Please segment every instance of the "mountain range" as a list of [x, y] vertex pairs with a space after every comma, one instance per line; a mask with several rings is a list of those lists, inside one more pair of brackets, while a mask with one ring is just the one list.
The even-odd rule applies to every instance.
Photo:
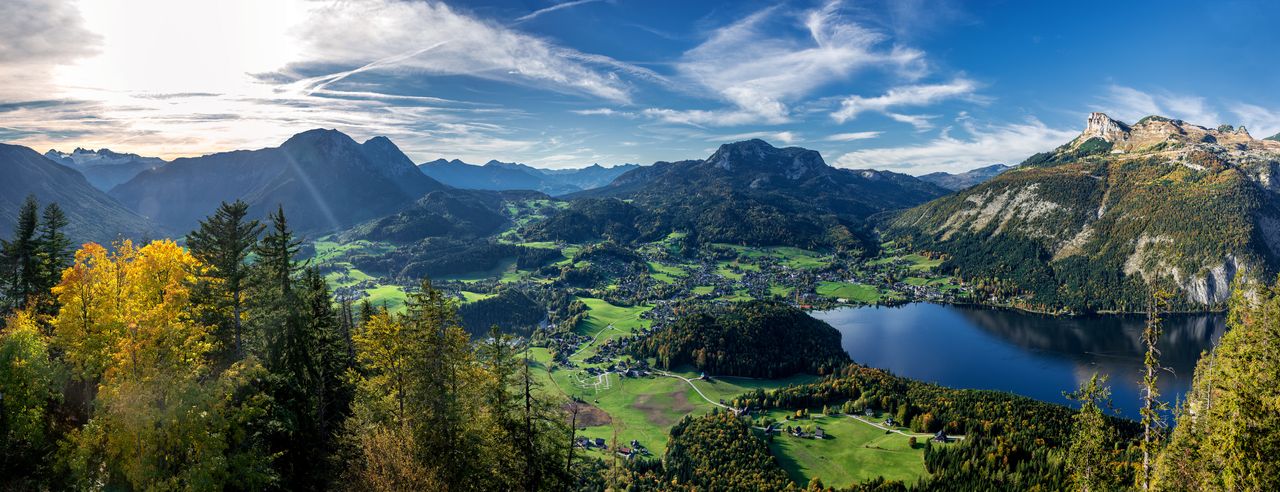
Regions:
[[1034, 155], [1018, 167], [974, 187], [903, 212], [888, 224], [889, 236], [909, 242], [913, 247], [947, 253], [949, 266], [971, 280], [981, 280], [1003, 294], [1013, 290], [1023, 303], [1035, 308], [1081, 311], [1143, 310], [1150, 285], [1176, 293], [1175, 304], [1190, 310], [1224, 305], [1235, 277], [1266, 278], [1274, 274], [1280, 257], [1280, 142], [1254, 139], [1246, 129], [1226, 125], [1210, 128], [1159, 116], [1148, 116], [1131, 125], [1093, 112], [1080, 136], [1052, 151]]
[[93, 150], [76, 148], [70, 154], [51, 149], [44, 154], [46, 158], [79, 171], [95, 187], [103, 191], [107, 191], [116, 186], [129, 180], [144, 171], [162, 166], [166, 161], [153, 157], [145, 157], [129, 153], [119, 153], [106, 149]]
[[[882, 171], [841, 169], [827, 165], [818, 152], [797, 147], [777, 148], [758, 138], [724, 145], [706, 159], [661, 163], [629, 170], [605, 186], [568, 195], [575, 203], [566, 214], [553, 218], [532, 234], [552, 239], [567, 234], [581, 237], [586, 232], [621, 234], [629, 229], [638, 231], [638, 239], [652, 239], [672, 231], [691, 231], [704, 241], [759, 245], [785, 245], [809, 247], [844, 246], [875, 249], [867, 218], [878, 213], [913, 206], [946, 194], [948, 190], [908, 175]], [[609, 212], [583, 210], [587, 207], [608, 208]]]
[[26, 147], [0, 143], [0, 190], [0, 237], [8, 238], [12, 234], [18, 212], [27, 196], [34, 195], [41, 205], [57, 202], [68, 218], [67, 235], [76, 244], [92, 241], [107, 244], [121, 237], [138, 239], [159, 236], [165, 231], [129, 210], [100, 190], [91, 185], [80, 172], [57, 163]]
[[517, 163], [506, 163], [492, 160], [483, 165], [469, 164], [459, 160], [439, 159], [418, 165], [423, 173], [444, 184], [458, 188], [488, 190], [533, 190], [557, 196], [606, 185], [618, 176], [639, 166], [634, 164], [606, 167], [596, 164], [584, 168], [552, 170], [539, 168]]
[[1012, 168], [1003, 164], [995, 164], [960, 173], [935, 172], [919, 176], [920, 179], [940, 186], [949, 190], [958, 191], [971, 187], [986, 181]]
[[446, 186], [426, 176], [386, 137], [375, 137], [360, 144], [337, 130], [316, 129], [297, 134], [278, 147], [220, 153], [192, 158], [179, 158], [163, 166], [145, 171], [111, 190], [110, 194], [126, 206], [174, 231], [189, 231], [222, 202], [241, 199], [249, 203], [251, 216], [262, 217], [282, 205], [293, 229], [306, 233], [334, 231], [393, 213], [412, 203], [430, 191], [443, 190]]

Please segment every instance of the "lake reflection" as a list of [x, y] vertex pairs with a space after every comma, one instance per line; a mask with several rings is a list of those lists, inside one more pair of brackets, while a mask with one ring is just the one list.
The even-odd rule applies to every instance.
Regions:
[[[810, 313], [843, 333], [843, 346], [855, 362], [888, 370], [900, 375], [953, 387], [1004, 390], [1051, 402], [1069, 404], [1061, 392], [1072, 390], [1095, 372], [1110, 375], [1113, 403], [1124, 417], [1138, 418], [1138, 388], [1144, 351], [1140, 338], [1145, 318], [1138, 316], [1099, 316], [1075, 318], [1057, 318], [1014, 311], [917, 303], [894, 308], [876, 307], [843, 308]], [[1211, 348], [1225, 331], [1225, 316], [1219, 314], [1167, 315], [1160, 347], [1162, 364], [1174, 370], [1161, 375], [1159, 386], [1165, 400], [1172, 403], [1189, 388], [1194, 366], [1203, 351]]]

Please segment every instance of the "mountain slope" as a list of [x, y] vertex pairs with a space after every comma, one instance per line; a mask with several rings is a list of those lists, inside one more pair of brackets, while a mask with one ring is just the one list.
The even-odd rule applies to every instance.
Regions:
[[946, 194], [947, 190], [907, 175], [881, 171], [839, 169], [827, 165], [816, 151], [794, 147], [776, 148], [760, 139], [723, 145], [706, 160], [661, 163], [628, 171], [607, 186], [571, 195], [570, 198], [612, 198], [629, 200], [650, 215], [646, 229], [660, 236], [671, 230], [695, 231], [703, 241], [772, 245], [788, 245], [814, 248], [835, 246], [874, 249], [866, 218], [881, 212], [909, 207]]
[[420, 173], [409, 159], [388, 138], [377, 137], [360, 144], [338, 131], [317, 129], [294, 135], [279, 147], [248, 151], [234, 151], [193, 158], [177, 159], [162, 167], [143, 172], [133, 179], [112, 189], [111, 195], [130, 208], [176, 231], [190, 230], [222, 201], [242, 199], [249, 203], [251, 215], [261, 217], [279, 204], [284, 206], [292, 227], [301, 232], [319, 232], [335, 230], [394, 212], [411, 203], [429, 191], [445, 189], [444, 185]]
[[107, 191], [117, 185], [127, 181], [142, 172], [166, 164], [164, 160], [152, 157], [143, 157], [136, 154], [123, 154], [114, 152], [108, 149], [90, 150], [76, 147], [71, 153], [65, 153], [54, 150], [47, 151], [43, 156], [60, 164], [76, 169], [96, 188]]
[[1275, 273], [1280, 244], [1280, 142], [1254, 140], [1244, 129], [1227, 126], [1211, 129], [1157, 116], [1148, 117], [1131, 126], [1094, 112], [1081, 136], [1057, 149], [1031, 157], [1018, 168], [972, 188], [904, 212], [891, 222], [888, 235], [910, 242], [913, 247], [944, 252], [951, 256], [944, 268], [955, 268], [968, 279], [984, 279], [992, 294], [1013, 297], [1013, 302], [1035, 308], [1082, 311], [1143, 310], [1148, 281], [1178, 293], [1177, 305], [1183, 308], [1217, 307], [1226, 301], [1234, 275], [1261, 276]]
[[943, 172], [937, 172], [919, 176], [919, 179], [929, 182], [950, 190], [957, 191], [971, 187], [986, 181], [1012, 168], [1003, 164], [995, 164], [990, 166], [983, 167], [960, 173], [955, 174]]
[[545, 194], [529, 191], [504, 191], [447, 189], [432, 191], [398, 212], [374, 219], [354, 227], [342, 234], [343, 240], [355, 240], [359, 239], [394, 242], [403, 244], [434, 237], [448, 237], [454, 239], [472, 239], [490, 236], [511, 224], [510, 218], [502, 211], [508, 201], [547, 199]]
[[75, 243], [91, 241], [107, 244], [121, 236], [136, 239], [159, 235], [161, 231], [153, 224], [127, 209], [101, 191], [93, 187], [79, 172], [48, 159], [31, 149], [20, 146], [0, 144], [0, 237], [8, 238], [12, 234], [19, 208], [29, 194], [34, 194], [42, 206], [56, 201], [70, 220], [67, 229], [68, 237]]
[[554, 195], [561, 195], [604, 185], [625, 172], [638, 166], [630, 164], [608, 168], [596, 164], [580, 169], [547, 170], [516, 163], [505, 163], [493, 160], [483, 165], [475, 165], [456, 160], [438, 159], [419, 165], [419, 169], [426, 175], [443, 183], [457, 188], [491, 190], [532, 190]]

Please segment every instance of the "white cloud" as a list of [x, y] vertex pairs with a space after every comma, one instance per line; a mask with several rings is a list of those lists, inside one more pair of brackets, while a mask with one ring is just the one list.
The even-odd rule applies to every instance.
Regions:
[[918, 175], [936, 171], [959, 172], [996, 163], [1015, 164], [1036, 153], [1050, 150], [1070, 140], [1078, 134], [1078, 130], [1063, 130], [1053, 129], [1034, 119], [1019, 124], [977, 126], [967, 119], [960, 121], [961, 128], [969, 135], [964, 139], [952, 136], [950, 131], [943, 131], [939, 137], [919, 145], [866, 149], [849, 152], [835, 160], [838, 167], [889, 169]]
[[877, 138], [884, 133], [880, 131], [864, 131], [860, 132], [840, 133], [827, 136], [823, 140], [830, 141], [844, 142]]
[[4, 13], [0, 17], [0, 64], [0, 101], [22, 100], [46, 97], [52, 71], [57, 67], [93, 53], [101, 39], [85, 27], [83, 18], [75, 6], [60, 0], [5, 0]]
[[[465, 75], [509, 82], [527, 83], [550, 89], [577, 92], [617, 102], [629, 102], [631, 89], [617, 74], [595, 67], [607, 59], [597, 56], [589, 56], [553, 44], [545, 40], [456, 12], [445, 4], [426, 2], [403, 2], [391, 0], [361, 0], [336, 3], [320, 9], [300, 28], [301, 37], [309, 43], [302, 62], [318, 64], [367, 64], [398, 57], [387, 69], [437, 75]], [[606, 62], [612, 67], [626, 65], [611, 59]], [[628, 67], [632, 72], [648, 72], [638, 67]]]
[[587, 116], [615, 116], [627, 118], [633, 118], [637, 116], [636, 113], [627, 111], [621, 111], [610, 108], [590, 108], [592, 109], [571, 110], [572, 113]]
[[714, 135], [707, 138], [708, 141], [717, 142], [733, 142], [754, 139], [762, 139], [773, 143], [780, 142], [786, 145], [790, 145], [800, 139], [799, 135], [790, 131], [778, 131], [776, 132], [764, 131], [725, 135]]
[[[831, 2], [820, 8], [805, 12], [801, 26], [777, 26], [776, 19], [791, 19], [774, 7], [763, 10], [713, 32], [705, 42], [685, 53], [676, 67], [680, 77], [730, 105], [726, 109], [708, 110], [681, 110], [653, 108], [645, 113], [667, 122], [714, 126], [728, 126], [752, 123], [779, 124], [792, 120], [789, 104], [830, 83], [850, 78], [858, 71], [871, 68], [890, 71], [909, 78], [919, 76], [924, 70], [924, 52], [899, 46], [888, 46], [888, 36], [844, 18], [840, 13], [841, 2]], [[794, 27], [802, 27], [808, 36], [802, 40], [778, 34]]]
[[886, 116], [898, 122], [910, 124], [918, 131], [925, 131], [933, 128], [934, 126], [931, 120], [937, 118], [937, 115], [911, 115], [895, 113], [885, 113]]
[[1103, 112], [1116, 119], [1129, 123], [1133, 123], [1146, 116], [1157, 115], [1180, 119], [1194, 124], [1212, 128], [1218, 126], [1221, 122], [1219, 114], [1211, 108], [1203, 97], [1171, 93], [1167, 91], [1146, 92], [1134, 88], [1116, 85], [1110, 85], [1100, 104], [1095, 105], [1094, 109]]
[[832, 113], [831, 117], [839, 124], [855, 118], [864, 111], [887, 112], [890, 108], [905, 106], [916, 107], [930, 105], [948, 99], [966, 97], [972, 97], [977, 88], [977, 84], [969, 79], [959, 78], [947, 83], [941, 84], [912, 85], [893, 88], [883, 95], [873, 97], [849, 96], [842, 101], [840, 109]]
[[1256, 105], [1244, 103], [1238, 103], [1231, 106], [1230, 111], [1239, 118], [1240, 124], [1246, 126], [1255, 138], [1265, 138], [1280, 133], [1280, 111], [1267, 109]]
[[548, 13], [580, 5], [599, 2], [604, 0], [571, 0], [544, 8], [536, 10], [530, 13], [520, 17], [515, 20], [518, 23], [528, 21]]

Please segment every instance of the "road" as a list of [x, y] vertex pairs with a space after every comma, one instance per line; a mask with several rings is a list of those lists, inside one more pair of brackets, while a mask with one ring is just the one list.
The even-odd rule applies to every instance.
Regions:
[[588, 348], [589, 348], [597, 341], [599, 336], [604, 332], [608, 330], [615, 329], [613, 324], [610, 324], [600, 330], [594, 335], [590, 341], [584, 344], [576, 351], [567, 358], [571, 358], [576, 357], [576, 356]]
[[[900, 430], [887, 427], [865, 419], [862, 417], [855, 415], [847, 415], [851, 418], [880, 429], [896, 433], [907, 437], [928, 438], [933, 438], [932, 434], [923, 433], [923, 434], [908, 433]], [[963, 440], [965, 436], [957, 436], [947, 435], [948, 438], [956, 440]]]
[[723, 408], [737, 411], [729, 406], [720, 403], [711, 399], [703, 394], [699, 388], [688, 378], [674, 374], [659, 370], [654, 370], [653, 372], [660, 375], [679, 379], [684, 381], [688, 384], [705, 400], [713, 405]]

